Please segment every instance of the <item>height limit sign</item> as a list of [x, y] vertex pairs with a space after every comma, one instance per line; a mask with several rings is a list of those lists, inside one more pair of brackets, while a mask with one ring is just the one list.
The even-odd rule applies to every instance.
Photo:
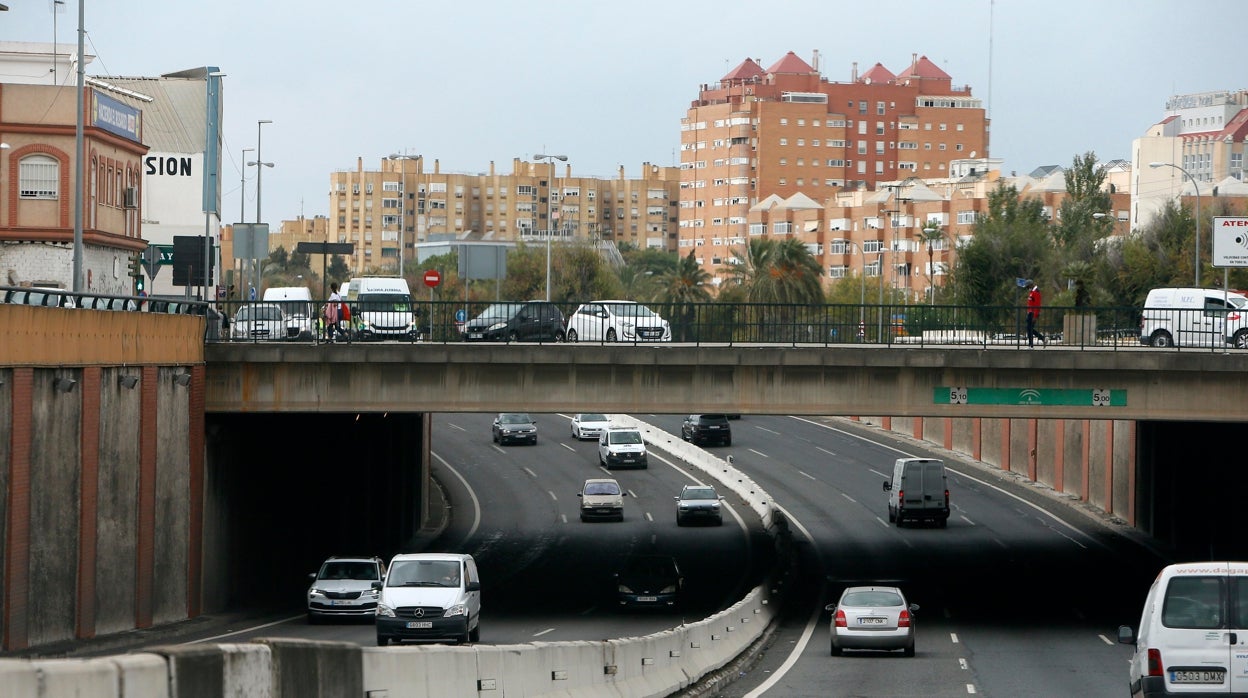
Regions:
[[1248, 217], [1213, 217], [1213, 266], [1218, 267], [1243, 268], [1248, 267]]

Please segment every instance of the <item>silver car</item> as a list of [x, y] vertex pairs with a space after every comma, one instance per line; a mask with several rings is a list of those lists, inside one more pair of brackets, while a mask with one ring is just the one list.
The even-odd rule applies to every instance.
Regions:
[[679, 527], [691, 521], [707, 521], [716, 525], [722, 525], [721, 502], [724, 498], [718, 495], [713, 486], [701, 485], [685, 485], [682, 489], [680, 495], [676, 496], [677, 506], [676, 520]]
[[373, 587], [373, 583], [382, 581], [385, 577], [385, 565], [378, 557], [331, 557], [324, 562], [317, 573], [310, 573], [311, 585], [307, 594], [307, 620], [312, 625], [323, 619], [336, 617], [373, 618], [376, 613], [379, 596], [378, 590]]
[[856, 586], [846, 588], [837, 603], [826, 607], [832, 614], [830, 629], [831, 633], [831, 656], [840, 656], [843, 649], [901, 650], [906, 657], [914, 657], [915, 643], [913, 619], [920, 606], [908, 603], [899, 588], [888, 586]]
[[284, 340], [287, 336], [287, 322], [281, 307], [275, 303], [246, 304], [238, 309], [231, 327], [231, 337], [236, 340]]

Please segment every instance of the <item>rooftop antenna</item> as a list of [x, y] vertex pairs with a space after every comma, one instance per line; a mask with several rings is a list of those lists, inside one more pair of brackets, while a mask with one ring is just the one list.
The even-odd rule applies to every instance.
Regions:
[[49, 8], [53, 16], [53, 50], [52, 59], [53, 85], [59, 84], [57, 74], [57, 14], [65, 12], [65, 0], [49, 0]]

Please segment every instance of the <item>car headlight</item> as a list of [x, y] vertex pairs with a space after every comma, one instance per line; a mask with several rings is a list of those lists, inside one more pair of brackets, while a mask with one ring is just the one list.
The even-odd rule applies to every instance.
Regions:
[[374, 599], [379, 598], [380, 594], [379, 590], [370, 588], [365, 590], [361, 592], [361, 598], [365, 597], [369, 597]]
[[456, 616], [467, 615], [467, 609], [465, 604], [455, 604], [445, 610], [444, 617], [454, 617]]
[[310, 589], [308, 593], [309, 597], [324, 596], [324, 592], [316, 587]]
[[618, 587], [618, 593], [632, 594], [633, 590], [626, 585], [620, 584]]
[[376, 610], [376, 615], [380, 617], [388, 617], [392, 618], [395, 617], [394, 609], [383, 603], [379, 603]]
[[630, 321], [625, 321], [621, 322], [623, 328], [631, 330], [635, 327], [635, 323]]
[[506, 322], [500, 322], [490, 325], [487, 329], [488, 331], [492, 331], [504, 329], [506, 326]]
[[711, 508], [716, 510], [720, 508], [721, 506], [720, 502], [717, 501], [712, 503]]
[[675, 593], [677, 589], [675, 584], [669, 585], [660, 590], [660, 594], [668, 594]]

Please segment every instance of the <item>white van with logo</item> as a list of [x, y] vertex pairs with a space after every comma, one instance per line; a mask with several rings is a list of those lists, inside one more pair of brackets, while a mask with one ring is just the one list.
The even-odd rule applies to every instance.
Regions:
[[1131, 696], [1248, 696], [1248, 562], [1193, 562], [1169, 565], [1161, 570], [1146, 596], [1137, 637], [1127, 625], [1118, 629], [1119, 642], [1136, 646], [1129, 670], [1129, 687]]
[[396, 554], [390, 562], [384, 581], [374, 582], [372, 586], [380, 592], [376, 612], [377, 645], [383, 646], [404, 640], [449, 640], [461, 643], [480, 641], [481, 582], [476, 564], [471, 555], [447, 553]]
[[888, 493], [888, 520], [902, 526], [905, 522], [924, 520], [936, 522], [942, 528], [946, 526], [950, 514], [949, 493], [944, 463], [940, 459], [902, 458], [895, 461], [892, 479], [883, 482], [883, 490]]
[[1238, 348], [1248, 348], [1248, 297], [1238, 293], [1213, 289], [1187, 288], [1160, 288], [1149, 291], [1141, 316], [1140, 333], [1141, 344], [1155, 347], [1188, 346], [1221, 347], [1231, 343]]
[[355, 277], [349, 282], [346, 298], [352, 314], [351, 322], [357, 338], [364, 340], [383, 340], [388, 339], [419, 340], [419, 328], [409, 287], [405, 279], [398, 277]]
[[287, 323], [286, 337], [293, 339], [313, 340], [316, 332], [315, 321], [316, 314], [310, 290], [305, 287], [272, 287], [265, 290], [262, 300], [267, 303], [275, 303], [281, 307]]

